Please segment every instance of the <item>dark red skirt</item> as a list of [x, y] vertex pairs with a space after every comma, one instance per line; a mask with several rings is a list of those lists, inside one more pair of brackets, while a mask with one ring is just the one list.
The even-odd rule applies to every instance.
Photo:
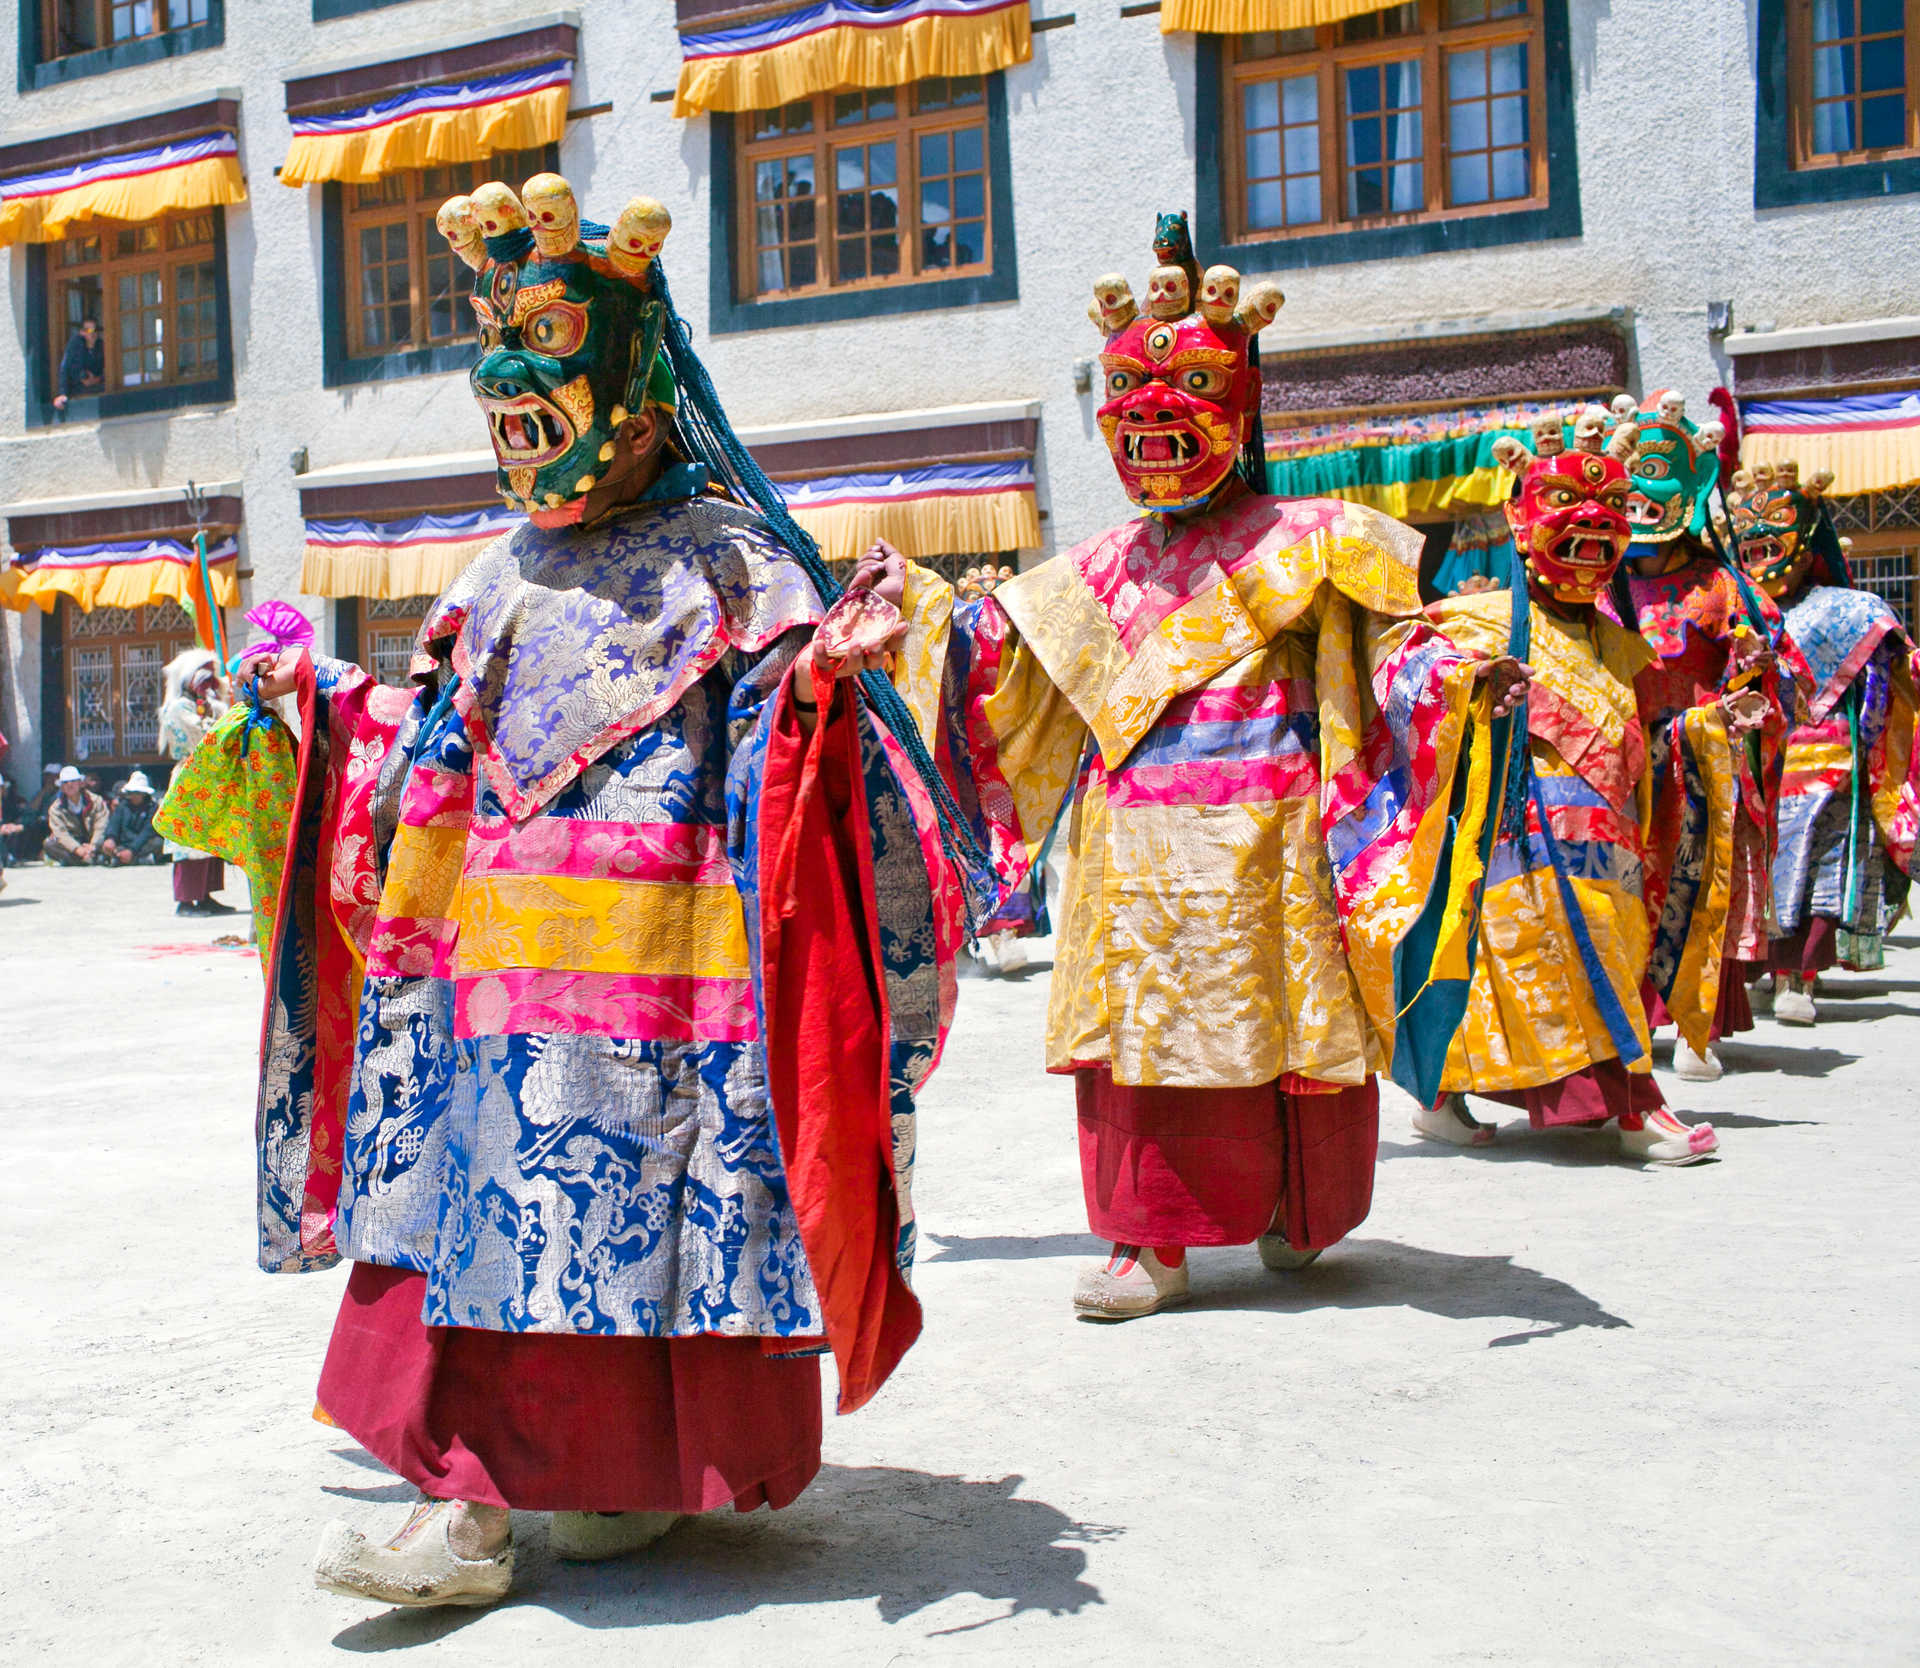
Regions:
[[176, 903], [204, 903], [225, 883], [223, 861], [215, 856], [191, 859], [175, 859], [171, 876], [173, 896]]
[[738, 1510], [789, 1505], [820, 1469], [822, 1431], [819, 1360], [767, 1356], [759, 1339], [706, 1336], [678, 1339], [521, 1334], [423, 1325], [424, 1276], [414, 1272], [354, 1264], [318, 1385], [320, 1408], [369, 1452], [428, 1496], [533, 1510], [704, 1512], [731, 1502]]
[[[1709, 1034], [1710, 1044], [1726, 1036], [1752, 1030], [1754, 1025], [1746, 984], [1765, 970], [1768, 964], [1729, 957], [1723, 959], [1718, 999]], [[1660, 996], [1650, 983], [1642, 983], [1642, 1001], [1650, 1031], [1674, 1023]]]
[[1376, 1080], [1326, 1093], [1289, 1094], [1272, 1083], [1253, 1088], [1205, 1089], [1117, 1086], [1106, 1068], [1083, 1068], [1075, 1073], [1084, 1192], [1092, 1231], [1111, 1242], [1155, 1246], [1245, 1245], [1268, 1231], [1280, 1206], [1290, 1244], [1301, 1250], [1334, 1244], [1365, 1220], [1370, 1208], [1378, 1139], [1378, 1093]]
[[1617, 1058], [1599, 1062], [1557, 1082], [1529, 1089], [1489, 1093], [1473, 1091], [1480, 1098], [1525, 1110], [1533, 1128], [1596, 1123], [1631, 1113], [1649, 1113], [1665, 1106], [1664, 1098], [1651, 1074], [1632, 1074]]
[[1775, 973], [1810, 978], [1833, 967], [1837, 960], [1837, 940], [1838, 920], [1829, 917], [1815, 915], [1791, 935], [1772, 941], [1772, 966]]

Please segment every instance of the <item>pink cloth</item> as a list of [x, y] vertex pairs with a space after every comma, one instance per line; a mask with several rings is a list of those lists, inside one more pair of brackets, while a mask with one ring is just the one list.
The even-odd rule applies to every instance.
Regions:
[[817, 1359], [768, 1356], [758, 1338], [704, 1336], [682, 1339], [525, 1334], [425, 1326], [420, 1319], [425, 1278], [417, 1273], [356, 1263], [344, 1296], [321, 1375], [318, 1397], [323, 1412], [384, 1464], [428, 1495], [531, 1510], [704, 1512], [731, 1502], [740, 1511], [791, 1504], [819, 1471], [822, 1434], [820, 1371]]
[[1301, 1250], [1331, 1245], [1353, 1230], [1369, 1213], [1378, 1138], [1377, 1082], [1326, 1093], [1291, 1094], [1272, 1083], [1252, 1088], [1205, 1089], [1117, 1086], [1105, 1068], [1083, 1068], [1075, 1073], [1083, 1183], [1091, 1229], [1111, 1242], [1162, 1247], [1248, 1244], [1268, 1230], [1281, 1204], [1290, 1243]]

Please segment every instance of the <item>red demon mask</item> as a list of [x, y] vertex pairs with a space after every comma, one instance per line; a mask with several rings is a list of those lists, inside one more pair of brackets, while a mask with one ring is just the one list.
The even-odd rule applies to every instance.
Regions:
[[1574, 418], [1571, 450], [1558, 416], [1535, 425], [1533, 452], [1509, 436], [1496, 443], [1496, 456], [1520, 478], [1518, 493], [1504, 507], [1517, 549], [1531, 575], [1560, 602], [1590, 604], [1607, 585], [1633, 537], [1633, 527], [1627, 516], [1636, 433], [1633, 424], [1621, 423], [1608, 439], [1609, 413], [1591, 406]]
[[1249, 360], [1252, 338], [1276, 315], [1283, 298], [1271, 284], [1257, 284], [1241, 299], [1239, 274], [1221, 265], [1198, 274], [1182, 215], [1161, 216], [1154, 247], [1162, 262], [1150, 279], [1147, 316], [1139, 317], [1128, 281], [1114, 274], [1097, 281], [1090, 316], [1108, 338], [1100, 359], [1107, 383], [1098, 421], [1128, 495], [1152, 514], [1195, 509], [1226, 480], [1259, 419], [1260, 381]]

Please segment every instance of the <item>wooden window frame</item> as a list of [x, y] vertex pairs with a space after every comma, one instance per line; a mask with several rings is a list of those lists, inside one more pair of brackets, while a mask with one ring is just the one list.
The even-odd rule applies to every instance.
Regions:
[[[79, 766], [102, 773], [104, 789], [110, 785], [106, 774], [138, 766], [150, 768], [165, 760], [157, 744], [157, 705], [152, 726], [142, 735], [130, 731], [128, 705], [128, 650], [151, 646], [159, 655], [153, 670], [160, 672], [171, 658], [194, 645], [193, 616], [175, 603], [148, 604], [138, 608], [104, 610], [92, 615], [83, 614], [69, 597], [61, 599], [63, 677], [61, 695], [65, 714], [68, 749]], [[89, 650], [108, 655], [108, 699], [116, 742], [111, 752], [80, 753], [80, 658]], [[137, 615], [132, 629], [97, 629], [100, 624], [119, 626], [118, 615]], [[84, 629], [82, 621], [97, 628]]]
[[[1545, 5], [1533, 0], [1523, 16], [1442, 26], [1443, 0], [1419, 0], [1418, 31], [1342, 45], [1340, 24], [1317, 25], [1313, 50], [1254, 59], [1241, 57], [1240, 37], [1228, 37], [1222, 57], [1225, 130], [1223, 152], [1228, 241], [1240, 246], [1546, 209], [1550, 198]], [[1459, 206], [1449, 203], [1451, 149], [1444, 70], [1448, 52], [1504, 44], [1525, 40], [1528, 54], [1528, 195]], [[1346, 194], [1344, 73], [1346, 69], [1418, 58], [1422, 66], [1422, 206], [1416, 210], [1352, 217], [1345, 215]], [[1280, 229], [1247, 226], [1243, 86], [1249, 82], [1288, 79], [1310, 71], [1317, 77], [1322, 219]]]
[[[71, 333], [62, 305], [67, 288], [77, 277], [97, 277], [100, 297], [98, 310], [103, 356], [103, 387], [88, 398], [116, 396], [166, 388], [196, 387], [218, 379], [224, 325], [219, 298], [221, 247], [216, 210], [206, 209], [167, 215], [138, 225], [161, 227], [161, 248], [125, 256], [106, 252], [128, 224], [119, 222], [92, 222], [77, 228], [69, 238], [49, 246], [46, 310], [50, 396], [59, 394], [58, 377], [60, 363]], [[119, 279], [157, 271], [162, 274], [162, 315], [169, 323], [163, 340], [169, 360], [159, 377], [132, 384], [121, 381]], [[202, 361], [189, 376], [180, 373], [176, 342], [179, 272], [186, 267], [207, 267], [213, 271], [215, 322], [211, 337], [212, 365]], [[174, 225], [205, 217], [205, 240], [177, 248], [170, 246]], [[60, 253], [71, 245], [97, 239], [102, 252], [94, 259], [64, 265]]]
[[[750, 136], [759, 111], [742, 113], [735, 155], [735, 293], [744, 307], [984, 277], [994, 272], [994, 161], [989, 76], [977, 78], [981, 97], [965, 106], [924, 113], [912, 109], [917, 83], [895, 88], [896, 115], [833, 127], [831, 120], [834, 91], [811, 95], [813, 125], [808, 132], [758, 139]], [[901, 194], [899, 272], [835, 283], [837, 248], [833, 154], [837, 144], [870, 145], [892, 140], [896, 147], [896, 185]], [[924, 136], [977, 128], [981, 143], [982, 214], [978, 220], [984, 245], [979, 261], [940, 267], [922, 267], [918, 139]], [[758, 286], [754, 174], [758, 163], [811, 154], [816, 180], [815, 234], [816, 281], [809, 286], [762, 291]]]
[[1899, 146], [1864, 148], [1841, 152], [1816, 152], [1812, 149], [1814, 128], [1812, 10], [1814, 0], [1786, 0], [1789, 167], [1796, 172], [1812, 172], [1861, 164], [1920, 157], [1920, 86], [1916, 85], [1915, 64], [1920, 48], [1920, 0], [1907, 0], [1904, 6], [1906, 67], [1905, 98], [1905, 143]]
[[[50, 63], [96, 51], [125, 47], [207, 25], [212, 19], [213, 7], [205, 0], [199, 0], [206, 15], [196, 19], [190, 15], [196, 0], [149, 0], [156, 25], [141, 34], [114, 39], [111, 32], [116, 0], [81, 0], [94, 13], [96, 42], [61, 51], [58, 36], [62, 7], [59, 0], [42, 0], [40, 15], [40, 63]], [[118, 5], [124, 7], [129, 0], [118, 0]]]
[[[476, 322], [463, 305], [471, 295], [466, 270], [434, 226], [437, 210], [457, 189], [427, 188], [427, 175], [439, 169], [407, 169], [374, 183], [382, 189], [394, 181], [404, 181], [404, 194], [389, 201], [360, 205], [360, 192], [375, 188], [345, 183], [341, 188], [340, 231], [346, 282], [344, 299], [347, 358], [368, 359], [456, 346], [476, 334]], [[408, 226], [408, 304], [412, 328], [407, 340], [368, 345], [361, 285], [364, 270], [361, 251], [362, 230], [399, 224]], [[450, 166], [473, 169], [475, 185], [502, 174], [488, 171], [505, 162], [513, 184], [549, 167], [548, 154], [539, 150], [499, 153], [481, 162]], [[443, 259], [449, 266], [455, 329], [444, 337], [424, 334], [431, 318], [430, 264]]]

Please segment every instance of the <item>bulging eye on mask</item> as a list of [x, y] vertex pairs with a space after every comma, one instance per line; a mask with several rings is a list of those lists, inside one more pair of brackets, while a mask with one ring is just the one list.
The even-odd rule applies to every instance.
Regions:
[[1631, 423], [1637, 430], [1637, 448], [1626, 509], [1636, 545], [1668, 544], [1685, 536], [1705, 539], [1711, 496], [1720, 471], [1718, 450], [1725, 433], [1717, 420], [1696, 426], [1686, 415], [1684, 399], [1673, 390], [1661, 390], [1642, 403], [1623, 393], [1611, 403], [1614, 423]]
[[1755, 584], [1775, 598], [1795, 592], [1808, 577], [1816, 561], [1815, 536], [1823, 515], [1823, 499], [1833, 477], [1829, 472], [1816, 472], [1803, 486], [1797, 463], [1789, 461], [1774, 465], [1762, 465], [1736, 473], [1727, 499], [1730, 525], [1740, 563]]
[[472, 298], [483, 354], [470, 373], [470, 384], [487, 422], [502, 497], [543, 525], [565, 525], [581, 520], [586, 498], [614, 469], [635, 467], [666, 444], [678, 395], [661, 346], [667, 310], [652, 281], [653, 266], [672, 224], [666, 208], [648, 197], [630, 200], [610, 228], [583, 222], [568, 181], [552, 173], [527, 180], [520, 193], [495, 181], [442, 205], [435, 222], [452, 249], [475, 274]]
[[1532, 449], [1510, 435], [1495, 442], [1495, 456], [1517, 479], [1517, 490], [1504, 509], [1517, 548], [1531, 577], [1558, 602], [1590, 605], [1607, 586], [1635, 533], [1628, 516], [1632, 468], [1637, 456], [1637, 425], [1594, 405], [1563, 418], [1555, 413], [1535, 423]]
[[1127, 495], [1151, 513], [1173, 513], [1202, 506], [1227, 480], [1259, 422], [1260, 378], [1252, 360], [1253, 339], [1275, 317], [1284, 299], [1276, 286], [1259, 282], [1242, 293], [1241, 277], [1232, 267], [1214, 266], [1201, 273], [1193, 256], [1185, 213], [1160, 215], [1152, 245], [1159, 263], [1150, 276], [1144, 317], [1125, 278], [1113, 273], [1095, 281], [1089, 317], [1107, 338], [1100, 359], [1106, 386], [1096, 417]]

